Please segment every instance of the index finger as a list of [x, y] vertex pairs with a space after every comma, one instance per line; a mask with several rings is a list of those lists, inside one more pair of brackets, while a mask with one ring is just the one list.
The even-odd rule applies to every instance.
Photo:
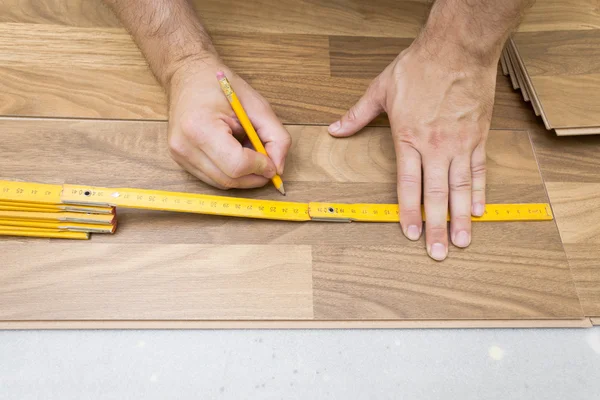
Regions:
[[249, 117], [261, 141], [264, 145], [268, 155], [275, 165], [277, 169], [278, 174], [283, 174], [286, 156], [292, 143], [291, 137], [270, 106], [262, 97], [261, 101], [253, 102], [247, 108]]

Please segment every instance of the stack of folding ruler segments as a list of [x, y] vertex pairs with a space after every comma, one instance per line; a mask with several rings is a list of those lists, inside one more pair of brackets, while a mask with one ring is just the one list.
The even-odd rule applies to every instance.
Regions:
[[111, 234], [115, 232], [117, 224], [115, 207], [63, 204], [60, 200], [61, 185], [45, 185], [39, 184], [34, 187], [25, 183], [0, 180], [0, 236], [12, 236], [73, 239], [89, 239], [91, 233], [106, 233]]

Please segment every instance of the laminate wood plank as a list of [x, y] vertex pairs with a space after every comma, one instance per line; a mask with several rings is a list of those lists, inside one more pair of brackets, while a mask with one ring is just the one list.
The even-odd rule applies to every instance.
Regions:
[[525, 82], [525, 79], [516, 59], [516, 57], [513, 52], [509, 48], [508, 54], [514, 69], [515, 76], [518, 83], [518, 87], [520, 90], [524, 101], [529, 102], [530, 100], [529, 91]]
[[511, 46], [516, 53], [526, 78], [548, 129], [555, 128], [600, 127], [600, 99], [597, 94], [600, 87], [600, 77], [596, 66], [600, 64], [600, 53], [598, 49], [600, 42], [600, 30], [560, 31], [516, 33], [511, 40]]
[[[7, 118], [0, 120], [3, 160], [2, 175], [14, 176], [23, 179], [31, 179], [37, 176], [44, 179], [60, 176], [62, 180], [76, 183], [92, 175], [98, 181], [96, 185], [104, 185], [114, 181], [115, 177], [107, 172], [118, 167], [124, 171], [117, 179], [122, 184], [129, 185], [134, 184], [151, 186], [157, 189], [166, 189], [189, 182], [192, 178], [181, 170], [168, 154], [167, 143], [167, 124], [163, 122], [75, 120], [51, 120]], [[342, 139], [330, 137], [326, 127], [289, 125], [285, 127], [291, 135], [293, 144], [286, 162], [285, 179], [290, 182], [327, 183], [337, 182], [358, 183], [396, 183], [395, 155], [389, 128], [369, 128], [351, 138]], [[488, 139], [488, 184], [493, 185], [541, 185], [541, 180], [528, 136], [520, 132], [492, 130]], [[39, 169], [38, 163], [51, 164], [54, 170]], [[92, 174], [86, 167], [92, 161], [97, 164]]]
[[378, 75], [404, 50], [410, 46], [415, 38], [381, 38], [358, 36], [330, 36], [329, 44], [331, 64], [331, 75], [337, 77], [373, 79]]
[[[0, 114], [14, 116], [165, 120], [167, 115], [166, 97], [147, 67], [143, 58], [125, 31], [119, 28], [83, 28], [67, 26], [13, 23], [0, 25]], [[271, 103], [276, 113], [284, 123], [299, 124], [328, 124], [336, 120], [358, 100], [370, 82], [370, 77], [384, 69], [388, 56], [391, 61], [397, 54], [397, 50], [408, 43], [408, 39], [360, 38], [352, 48], [353, 38], [287, 34], [283, 35], [239, 33], [215, 34], [215, 42], [225, 60]], [[518, 129], [526, 127], [534, 118], [526, 106], [513, 100], [517, 98], [503, 79], [497, 82], [496, 101], [492, 121], [492, 128]], [[378, 48], [381, 55], [371, 63], [359, 54], [362, 49]], [[389, 122], [384, 114], [372, 122], [371, 126], [387, 126]], [[333, 76], [329, 75], [329, 50], [330, 42], [334, 45], [332, 62]], [[348, 66], [356, 57], [363, 60], [359, 68]], [[346, 46], [346, 59], [341, 58], [340, 46]]]
[[569, 76], [535, 76], [531, 77], [533, 85], [545, 111], [550, 126], [554, 128], [587, 127], [595, 127], [600, 125], [600, 103], [598, 95], [600, 88], [600, 74], [587, 74], [589, 75]]
[[600, 159], [598, 155], [600, 151], [600, 136], [557, 137], [552, 133], [538, 127], [530, 131], [536, 155], [544, 180], [548, 182], [581, 182], [600, 183]]
[[590, 135], [600, 135], [600, 127], [589, 127], [587, 128], [573, 128], [555, 129], [556, 135], [559, 136], [567, 136]]
[[594, 325], [600, 325], [600, 318], [590, 318], [591, 323]]
[[[53, 256], [33, 262], [31, 269], [16, 266], [7, 270], [18, 276], [0, 280], [0, 293], [15, 282], [36, 282], [35, 273], [52, 260], [59, 259], [47, 269], [60, 264], [57, 281], [77, 273], [77, 279], [52, 287], [28, 285], [26, 305], [4, 311], [10, 320], [53, 319], [52, 314], [70, 320], [110, 314], [119, 319], [138, 314], [145, 319], [201, 318], [202, 311], [188, 307], [171, 314], [166, 309], [186, 300], [181, 293], [154, 312], [155, 305], [137, 285], [128, 291], [122, 282], [150, 280], [151, 286], [171, 291], [179, 280], [188, 278], [206, 245], [218, 253], [213, 259], [242, 254], [235, 246], [248, 246], [268, 253], [270, 248], [295, 248], [304, 253], [306, 247], [313, 250], [313, 301], [319, 305], [317, 319], [344, 320], [348, 317], [362, 319], [442, 319], [574, 319], [582, 316], [556, 225], [553, 221], [525, 223], [475, 223], [472, 244], [468, 250], [450, 249], [451, 263], [438, 263], [425, 256], [423, 239], [413, 243], [404, 238], [397, 224], [342, 224], [319, 222], [291, 223], [119, 209], [119, 230], [110, 238], [93, 235], [91, 248], [55, 249], [54, 242], [39, 244], [34, 240], [17, 243], [0, 240], [0, 250], [14, 258], [29, 260], [33, 250]], [[2, 176], [41, 182], [56, 176], [67, 182], [115, 186], [128, 186], [224, 194], [197, 182], [171, 161], [166, 148], [166, 126], [165, 122], [1, 119], [0, 124], [0, 168]], [[289, 201], [396, 202], [395, 172], [389, 128], [371, 128], [345, 141], [329, 137], [325, 127], [288, 127], [294, 142], [284, 175]], [[522, 132], [494, 131], [490, 133], [488, 200], [495, 202], [543, 202], [547, 200], [527, 134]], [[91, 290], [89, 286], [75, 284], [86, 277], [95, 282], [95, 290], [107, 293], [122, 292], [117, 298], [142, 298], [146, 303], [118, 309], [115, 300], [103, 315], [97, 296], [90, 300], [81, 290]], [[379, 289], [363, 289], [362, 267], [368, 273], [383, 274], [390, 280]], [[258, 198], [282, 199], [269, 187], [248, 191], [233, 191], [225, 194]], [[37, 311], [32, 305], [57, 288], [68, 296]], [[258, 318], [275, 315], [275, 310], [223, 310], [226, 319], [238, 312]], [[78, 314], [71, 316], [65, 304], [67, 298], [85, 301]], [[162, 267], [147, 260], [166, 260], [169, 270], [156, 278]], [[82, 269], [72, 267], [83, 253], [88, 264]], [[373, 307], [375, 291], [383, 295], [381, 308]], [[412, 312], [396, 301], [413, 297], [406, 302], [414, 305]], [[184, 246], [183, 257], [175, 258], [178, 246]], [[196, 294], [198, 280], [191, 280], [191, 292]], [[354, 259], [358, 266], [350, 263], [353, 254], [368, 254]], [[288, 320], [300, 317], [279, 315], [274, 318]], [[107, 268], [107, 273], [96, 278], [95, 274]], [[172, 279], [167, 284], [161, 281], [166, 275]]]
[[111, 244], [89, 243], [85, 246], [69, 243], [54, 243], [50, 246], [36, 243], [18, 244], [2, 244], [3, 253], [2, 284], [0, 291], [0, 319], [35, 320], [98, 320], [191, 319], [312, 319], [311, 247], [307, 246], [269, 246], [154, 245]]
[[596, 183], [566, 182], [545, 182], [563, 242], [571, 244], [590, 243], [600, 244], [600, 184]]
[[[443, 315], [470, 315], [475, 318], [479, 315], [492, 315], [496, 318], [520, 319], [547, 313], [547, 301], [561, 306], [552, 309], [556, 318], [579, 312], [579, 303], [563, 293], [564, 285], [572, 285], [569, 270], [565, 269], [561, 251], [554, 252], [543, 248], [510, 250], [514, 257], [509, 264], [500, 260], [508, 249], [498, 246], [486, 249], [485, 254], [479, 254], [472, 248], [455, 257], [441, 269], [419, 257], [416, 249], [399, 246], [354, 246], [340, 247], [316, 246], [313, 251], [314, 269], [314, 292], [315, 318], [367, 319], [372, 318], [397, 319], [410, 319], [422, 315], [425, 310], [429, 318], [439, 318]], [[543, 269], [545, 278], [531, 282], [528, 278], [531, 274], [538, 275]], [[418, 304], [412, 300], [416, 295], [419, 299]], [[489, 286], [493, 281], [493, 290]]]
[[579, 244], [565, 244], [565, 249], [579, 298], [585, 315], [588, 316], [600, 316], [600, 264], [598, 260], [600, 260], [600, 239], [597, 243], [591, 244], [587, 243]]
[[[0, 66], [13, 67], [39, 67], [52, 68], [79, 67], [95, 70], [110, 70], [147, 69], [147, 63], [128, 33], [123, 28], [78, 28], [62, 26], [15, 23], [0, 24]], [[276, 35], [246, 33], [213, 34], [213, 42], [226, 64], [234, 70], [240, 69], [247, 74], [307, 75], [329, 76], [329, 45], [327, 36], [286, 34]]]
[[536, 1], [532, 8], [526, 12], [517, 30], [521, 32], [554, 31], [581, 30], [597, 29], [600, 28], [600, 10], [597, 0], [545, 0], [541, 1]]
[[600, 183], [564, 182], [547, 182], [546, 185], [554, 213], [571, 269], [575, 284], [585, 315], [590, 316], [600, 315], [600, 249]]
[[168, 329], [467, 329], [496, 328], [500, 329], [521, 328], [590, 328], [594, 319], [596, 324], [600, 324], [600, 319], [579, 318], [577, 319], [553, 319], [493, 320], [351, 320], [347, 321], [339, 320], [332, 321], [322, 320], [284, 320], [255, 320], [251, 321], [245, 320], [230, 320], [212, 321], [208, 320], [196, 321], [191, 320], [183, 321], [164, 320], [126, 321], [111, 320], [97, 321], [93, 320], [79, 321], [0, 321], [0, 330], [25, 330], [90, 329], [98, 330], [107, 329], [151, 329], [155, 330]]
[[523, 61], [519, 55], [519, 52], [513, 40], [509, 38], [508, 43], [508, 53], [512, 54], [515, 61], [515, 68], [521, 76], [524, 85], [530, 97], [532, 106], [536, 116], [541, 116], [547, 129], [550, 129], [549, 123], [541, 103], [535, 90]]
[[[319, 34], [330, 34], [366, 36], [415, 37], [425, 20], [431, 0], [379, 0], [367, 3], [356, 0], [338, 0], [330, 1], [292, 0], [274, 1], [264, 0], [248, 2], [229, 0], [194, 0], [194, 6], [209, 32], [233, 32]], [[118, 22], [104, 6], [96, 4], [90, 6], [86, 0], [48, 0], [34, 1], [6, 0], [0, 11], [0, 22], [23, 22], [61, 24], [75, 26], [119, 26]]]
[[516, 33], [511, 37], [527, 65], [527, 71], [530, 76], [543, 76], [595, 74], [600, 73], [600, 65], [593, 60], [600, 60], [600, 29], [581, 31], [559, 31]]
[[0, 3], [0, 23], [9, 22], [21, 22], [35, 24], [47, 24], [71, 26], [84, 27], [116, 27], [120, 26], [119, 21], [109, 8], [105, 6], [102, 1], [70, 0], [5, 0]]

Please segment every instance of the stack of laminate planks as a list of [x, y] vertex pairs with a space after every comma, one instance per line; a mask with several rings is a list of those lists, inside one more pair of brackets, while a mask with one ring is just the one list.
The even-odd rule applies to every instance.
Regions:
[[60, 198], [61, 186], [36, 184], [32, 189], [27, 183], [0, 180], [0, 236], [16, 236], [65, 239], [89, 239], [90, 233], [114, 233], [116, 229], [116, 213], [114, 207], [91, 206], [62, 204]]
[[[514, 89], [520, 89], [524, 100], [531, 103], [536, 115], [541, 117], [547, 129], [554, 129], [558, 136], [570, 135], [600, 134], [600, 15], [597, 0], [595, 9], [591, 1], [567, 1], [571, 15], [581, 15], [580, 19], [561, 19], [555, 15], [564, 4], [553, 1], [547, 1], [536, 4], [527, 15], [522, 27], [508, 41], [503, 51], [501, 63], [504, 74], [509, 75]], [[545, 20], [545, 24], [527, 22]], [[571, 21], [564, 25], [565, 20]]]

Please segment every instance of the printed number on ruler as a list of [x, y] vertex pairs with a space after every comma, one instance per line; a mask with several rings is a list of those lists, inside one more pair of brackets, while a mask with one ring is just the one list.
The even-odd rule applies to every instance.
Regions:
[[183, 212], [253, 218], [297, 221], [306, 221], [310, 220], [307, 203], [302, 203], [236, 198], [221, 196], [125, 188], [100, 188], [75, 185], [64, 185], [62, 199], [64, 203], [91, 205], [108, 205], [129, 208], [138, 208], [156, 210]]

